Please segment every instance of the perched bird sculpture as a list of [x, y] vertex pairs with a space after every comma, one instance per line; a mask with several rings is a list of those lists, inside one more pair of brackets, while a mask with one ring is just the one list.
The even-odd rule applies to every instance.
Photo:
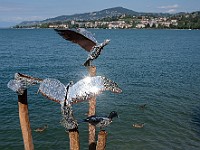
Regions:
[[102, 49], [111, 41], [107, 39], [102, 43], [98, 43], [97, 41], [92, 34], [83, 28], [78, 28], [76, 31], [68, 29], [54, 29], [56, 32], [66, 40], [70, 41], [79, 45], [84, 49], [89, 52], [88, 58], [87, 59], [84, 64], [86, 67], [91, 65], [91, 61], [98, 58], [98, 57], [101, 53]]
[[88, 122], [93, 125], [97, 127], [101, 127], [99, 128], [101, 129], [108, 126], [112, 121], [112, 120], [114, 117], [118, 117], [118, 116], [117, 112], [113, 111], [108, 115], [110, 116], [106, 117], [101, 117], [93, 115], [93, 116], [88, 117], [82, 121], [87, 122]]

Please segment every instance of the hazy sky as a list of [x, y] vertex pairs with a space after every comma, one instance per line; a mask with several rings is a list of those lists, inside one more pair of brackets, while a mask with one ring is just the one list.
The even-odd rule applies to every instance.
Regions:
[[167, 12], [171, 13], [182, 12], [187, 12], [200, 11], [200, 0], [97, 0], [58, 0], [4, 0], [0, 0], [0, 27], [7, 27], [19, 23], [23, 21], [42, 20], [62, 15], [70, 15], [79, 13], [83, 13], [103, 10], [103, 9], [121, 6], [122, 7], [130, 9], [134, 11], [141, 12]]

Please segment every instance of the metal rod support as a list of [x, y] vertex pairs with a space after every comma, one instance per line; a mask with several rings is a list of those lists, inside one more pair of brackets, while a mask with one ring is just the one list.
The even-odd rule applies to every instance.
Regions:
[[105, 130], [101, 130], [98, 135], [98, 139], [97, 143], [96, 150], [105, 150], [106, 146], [107, 132]]
[[22, 133], [24, 144], [24, 149], [27, 150], [34, 150], [34, 147], [32, 137], [31, 129], [29, 119], [28, 109], [27, 96], [27, 90], [25, 90], [23, 94], [24, 95], [18, 95], [18, 101], [19, 113], [19, 117]]
[[79, 137], [79, 133], [78, 129], [71, 129], [73, 130], [69, 130], [69, 134], [70, 144], [70, 150], [80, 150], [80, 144]]
[[[89, 150], [95, 150], [96, 148], [95, 132], [96, 130], [95, 126], [89, 124], [88, 128], [89, 134], [88, 138], [89, 142]], [[96, 111], [96, 97], [92, 97], [89, 101], [89, 105], [88, 116], [90, 116], [95, 115]], [[88, 70], [90, 76], [96, 76], [96, 67], [94, 66], [90, 66], [89, 65]]]

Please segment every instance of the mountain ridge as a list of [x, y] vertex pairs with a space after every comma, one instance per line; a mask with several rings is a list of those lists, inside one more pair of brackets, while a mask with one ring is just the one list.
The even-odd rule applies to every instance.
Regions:
[[171, 14], [167, 13], [151, 13], [137, 12], [130, 9], [129, 9], [122, 7], [112, 7], [114, 8], [109, 8], [98, 11], [83, 13], [68, 15], [61, 15], [53, 18], [49, 18], [41, 21], [24, 21], [17, 25], [31, 25], [35, 24], [46, 23], [60, 21], [68, 21], [72, 20], [79, 21], [86, 21], [97, 20], [109, 17], [115, 17], [126, 14], [127, 15], [138, 16], [145, 15], [164, 16], [168, 16]]

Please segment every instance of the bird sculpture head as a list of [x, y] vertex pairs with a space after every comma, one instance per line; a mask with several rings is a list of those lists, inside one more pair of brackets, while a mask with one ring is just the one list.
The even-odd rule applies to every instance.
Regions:
[[116, 111], [112, 111], [109, 115], [108, 118], [112, 119], [111, 120], [115, 117], [119, 118], [118, 117], [118, 115]]
[[122, 91], [119, 87], [117, 83], [113, 81], [108, 79], [105, 77], [103, 77], [104, 83], [104, 85], [105, 89], [114, 93], [121, 93]]

